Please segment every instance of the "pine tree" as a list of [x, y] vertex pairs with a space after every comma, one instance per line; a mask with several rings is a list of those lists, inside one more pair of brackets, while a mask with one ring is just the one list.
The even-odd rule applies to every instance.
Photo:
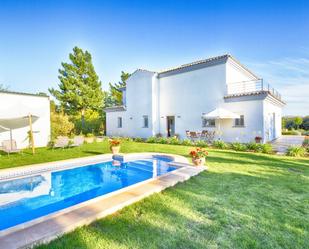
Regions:
[[59, 90], [51, 88], [49, 91], [59, 102], [65, 113], [70, 114], [75, 114], [80, 113], [82, 118], [82, 122], [84, 125], [84, 114], [87, 109], [99, 111], [103, 108], [104, 100], [104, 95], [101, 87], [101, 83], [92, 63], [92, 59], [91, 55], [88, 51], [84, 51], [78, 47], [74, 47], [72, 52], [69, 56], [71, 63], [62, 63], [62, 67], [59, 71], [59, 77], [60, 83], [58, 84]]

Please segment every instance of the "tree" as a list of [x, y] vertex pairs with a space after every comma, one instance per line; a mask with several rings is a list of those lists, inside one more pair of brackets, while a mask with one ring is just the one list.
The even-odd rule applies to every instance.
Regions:
[[[126, 73], [123, 71], [122, 71], [120, 76], [121, 80], [120, 82], [113, 84], [109, 83], [110, 91], [109, 102], [111, 102], [113, 104], [119, 105], [122, 104], [122, 91], [120, 91], [120, 89], [126, 87], [126, 83], [127, 79], [132, 75], [128, 73]], [[107, 103], [109, 104], [111, 103]]]
[[84, 127], [84, 117], [85, 111], [89, 109], [98, 111], [103, 108], [104, 100], [104, 95], [101, 87], [101, 83], [92, 63], [92, 56], [88, 51], [84, 51], [78, 47], [74, 47], [72, 52], [69, 56], [71, 63], [61, 63], [62, 67], [59, 71], [59, 77], [60, 83], [58, 84], [59, 90], [56, 90], [52, 88], [48, 90], [59, 102], [65, 113], [74, 115], [78, 113], [81, 115], [82, 123]]
[[299, 129], [299, 126], [302, 124], [303, 120], [301, 117], [295, 117], [294, 122], [296, 126], [297, 129]]

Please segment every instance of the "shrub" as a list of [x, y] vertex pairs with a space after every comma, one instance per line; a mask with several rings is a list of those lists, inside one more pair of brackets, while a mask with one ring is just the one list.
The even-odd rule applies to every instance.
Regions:
[[236, 142], [232, 143], [231, 144], [231, 149], [235, 150], [236, 151], [246, 151], [248, 149], [247, 145], [242, 143]]
[[273, 152], [273, 148], [271, 144], [261, 144], [261, 152], [267, 154], [269, 154]]
[[227, 149], [228, 147], [228, 146], [225, 142], [220, 140], [215, 140], [217, 141], [213, 141], [212, 146], [219, 149]]
[[133, 139], [135, 142], [144, 142], [144, 139], [139, 137], [137, 137]]
[[69, 120], [69, 116], [62, 113], [56, 113], [52, 112], [51, 115], [51, 138], [54, 139], [58, 137], [59, 136], [69, 136], [72, 132], [74, 128], [74, 124]]
[[156, 139], [156, 143], [163, 144], [167, 144], [168, 143], [168, 139], [163, 137], [158, 138]]
[[[304, 131], [303, 130], [302, 135], [307, 136], [309, 136], [309, 131]], [[309, 122], [308, 121], [308, 123], [309, 123]]]
[[207, 142], [206, 142], [203, 140], [197, 140], [195, 143], [196, 146], [201, 147], [207, 147], [208, 146]]
[[99, 113], [99, 112], [91, 110], [87, 110], [85, 111], [84, 122], [84, 126], [82, 126], [82, 121], [81, 116], [79, 113], [78, 115], [74, 117], [75, 131], [76, 134], [81, 134], [93, 133], [97, 135], [104, 133], [104, 125], [103, 120]]
[[289, 156], [298, 157], [304, 156], [305, 154], [305, 149], [304, 147], [294, 146], [290, 146], [288, 149], [286, 154]]
[[176, 137], [173, 137], [168, 139], [168, 143], [174, 145], [178, 145], [182, 142]]
[[304, 145], [302, 146], [308, 148], [309, 146], [309, 137], [305, 137], [305, 138], [302, 145]]
[[253, 142], [247, 144], [247, 149], [251, 151], [258, 152], [262, 152], [262, 144]]
[[193, 142], [192, 141], [188, 139], [183, 139], [185, 140], [182, 140], [181, 144], [185, 146], [192, 146], [193, 144]]
[[282, 135], [301, 135], [301, 131], [293, 130], [290, 130], [286, 131], [282, 131]]
[[156, 143], [157, 138], [155, 137], [150, 137], [146, 139], [146, 142], [149, 143]]

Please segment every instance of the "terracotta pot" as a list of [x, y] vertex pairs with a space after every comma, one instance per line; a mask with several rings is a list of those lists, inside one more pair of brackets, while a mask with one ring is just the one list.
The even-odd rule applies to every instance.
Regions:
[[111, 150], [113, 155], [118, 154], [119, 154], [120, 150], [120, 146], [111, 146]]
[[261, 143], [262, 138], [255, 138], [255, 142], [257, 143]]
[[205, 164], [205, 160], [207, 160], [203, 157], [204, 158], [192, 158], [192, 161], [195, 166], [203, 166]]
[[103, 142], [104, 138], [102, 137], [96, 137], [96, 142]]

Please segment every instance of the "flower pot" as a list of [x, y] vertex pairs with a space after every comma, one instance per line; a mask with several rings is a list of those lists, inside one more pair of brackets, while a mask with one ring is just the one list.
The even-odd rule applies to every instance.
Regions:
[[119, 154], [120, 150], [120, 146], [111, 146], [111, 150], [113, 155], [118, 154]]
[[203, 158], [192, 158], [192, 163], [196, 166], [203, 166], [205, 163], [205, 159], [206, 161], [205, 157], [201, 157]]
[[94, 141], [94, 137], [85, 137], [86, 144], [87, 143], [93, 143]]
[[263, 139], [259, 138], [255, 138], [255, 142], [257, 143], [261, 143], [261, 140]]

